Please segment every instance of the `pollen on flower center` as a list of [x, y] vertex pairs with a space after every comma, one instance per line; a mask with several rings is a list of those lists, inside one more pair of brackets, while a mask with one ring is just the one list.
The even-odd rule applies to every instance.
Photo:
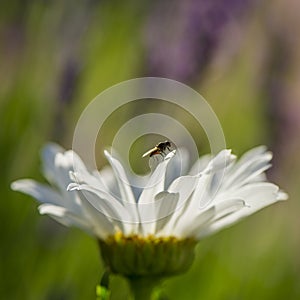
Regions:
[[152, 235], [145, 237], [137, 235], [132, 235], [126, 236], [121, 233], [109, 236], [106, 240], [99, 240], [103, 260], [107, 268], [113, 273], [122, 275], [131, 278], [144, 276], [146, 277], [157, 276], [161, 277], [179, 274], [187, 270], [194, 260], [194, 248], [196, 244], [196, 240], [190, 238], [180, 239], [173, 236], [167, 237], [156, 237]]

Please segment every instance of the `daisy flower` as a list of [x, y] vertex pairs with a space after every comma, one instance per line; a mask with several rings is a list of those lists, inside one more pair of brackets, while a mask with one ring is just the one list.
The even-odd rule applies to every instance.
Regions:
[[[48, 215], [63, 225], [79, 227], [97, 238], [105, 265], [110, 272], [122, 275], [130, 279], [136, 295], [150, 288], [149, 278], [154, 282], [153, 277], [158, 279], [187, 270], [193, 261], [195, 244], [201, 239], [233, 224], [265, 207], [278, 201], [287, 199], [287, 195], [274, 184], [267, 181], [265, 172], [271, 165], [272, 154], [263, 146], [252, 149], [243, 155], [239, 160], [228, 150], [223, 150], [214, 156], [206, 155], [196, 161], [190, 170], [187, 169], [187, 156], [184, 150], [178, 149], [178, 156], [173, 150], [159, 160], [156, 155], [149, 160], [154, 165], [152, 173], [145, 178], [143, 187], [137, 187], [133, 179], [129, 177], [119, 160], [106, 150], [105, 155], [110, 165], [99, 171], [89, 171], [76, 153], [72, 150], [66, 151], [56, 144], [49, 144], [42, 150], [43, 172], [50, 185], [41, 184], [29, 179], [18, 180], [12, 183], [11, 188], [34, 197], [41, 203], [38, 208], [40, 213]], [[134, 287], [139, 286], [139, 291]]]

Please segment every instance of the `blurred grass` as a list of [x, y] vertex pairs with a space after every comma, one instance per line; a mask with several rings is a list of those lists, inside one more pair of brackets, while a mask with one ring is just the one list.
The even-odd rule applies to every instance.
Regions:
[[[75, 4], [68, 2], [11, 1], [2, 5], [0, 25], [1, 47], [0, 60], [1, 64], [0, 117], [1, 193], [0, 226], [1, 245], [0, 250], [0, 299], [95, 299], [95, 286], [100, 279], [102, 269], [96, 242], [91, 238], [78, 230], [64, 228], [48, 218], [39, 216], [36, 209], [36, 203], [29, 197], [10, 191], [9, 186], [14, 179], [28, 177], [43, 180], [40, 173], [39, 150], [47, 140], [57, 141], [67, 148], [71, 148], [72, 134], [76, 121], [82, 110], [98, 93], [115, 83], [142, 75], [144, 71], [143, 25], [147, 10], [143, 1], [129, 4], [88, 1]], [[201, 242], [197, 248], [197, 259], [191, 270], [186, 274], [167, 281], [165, 286], [170, 299], [296, 299], [300, 297], [299, 275], [299, 205], [297, 200], [300, 195], [298, 186], [299, 162], [292, 172], [282, 172], [278, 180], [291, 195], [291, 201], [270, 207], [238, 225]], [[215, 68], [209, 71], [204, 81], [194, 85], [210, 103], [221, 121], [229, 147], [239, 154], [256, 145], [270, 142], [264, 101], [259, 87], [254, 78], [257, 71], [253, 63], [253, 55], [256, 50], [256, 31], [249, 28], [244, 42], [233, 62], [217, 77]], [[61, 98], [64, 71], [68, 66], [68, 61], [79, 69], [69, 87], [73, 92], [68, 100]], [[112, 132], [135, 112], [136, 107], [127, 107], [116, 117], [119, 122], [106, 130], [103, 143], [110, 141]], [[113, 278], [113, 299], [123, 299], [129, 293], [126, 284], [121, 278]]]

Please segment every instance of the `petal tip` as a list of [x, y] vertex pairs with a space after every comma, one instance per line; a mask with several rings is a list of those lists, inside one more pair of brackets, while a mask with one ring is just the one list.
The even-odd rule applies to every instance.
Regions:
[[166, 158], [165, 156], [164, 160], [168, 160], [172, 158], [172, 156], [173, 158], [176, 153], [176, 150], [174, 150], [172, 151], [166, 155]]
[[277, 200], [281, 200], [283, 201], [288, 200], [289, 197], [288, 194], [281, 190], [280, 189], [277, 195]]
[[79, 185], [76, 183], [70, 183], [67, 187], [67, 191], [71, 191], [78, 190], [80, 189]]
[[23, 187], [26, 186], [32, 185], [30, 184], [33, 182], [29, 179], [22, 179], [14, 181], [10, 184], [10, 188], [14, 191], [21, 191], [21, 192], [23, 191]]
[[104, 154], [106, 157], [110, 157], [111, 156], [110, 152], [106, 149], [104, 150]]
[[19, 186], [18, 181], [15, 181], [11, 183], [10, 186], [11, 190], [16, 191], [18, 190], [18, 184]]

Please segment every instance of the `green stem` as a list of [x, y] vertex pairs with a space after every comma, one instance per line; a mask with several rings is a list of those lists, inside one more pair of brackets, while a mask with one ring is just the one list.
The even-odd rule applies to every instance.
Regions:
[[147, 278], [140, 277], [136, 278], [129, 278], [129, 281], [130, 285], [133, 295], [133, 299], [136, 300], [151, 300], [152, 298], [152, 294], [155, 288], [159, 283], [160, 280], [156, 279], [158, 278]]

